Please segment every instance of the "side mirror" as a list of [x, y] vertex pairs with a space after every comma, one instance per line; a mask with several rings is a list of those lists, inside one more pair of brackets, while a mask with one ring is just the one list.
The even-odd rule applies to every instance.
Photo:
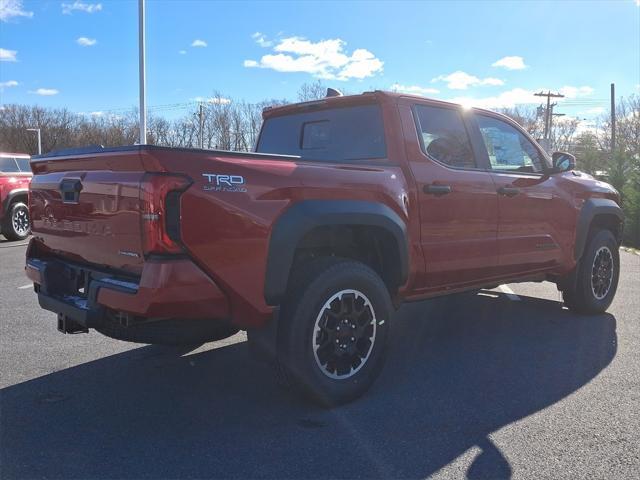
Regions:
[[556, 172], [564, 172], [569, 171], [575, 169], [576, 163], [576, 159], [572, 154], [565, 152], [554, 152], [552, 155], [553, 170]]

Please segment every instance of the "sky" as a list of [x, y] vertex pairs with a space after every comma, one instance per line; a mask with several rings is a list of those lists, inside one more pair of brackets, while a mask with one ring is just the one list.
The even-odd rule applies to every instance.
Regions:
[[[545, 89], [565, 94], [555, 111], [590, 121], [608, 108], [611, 82], [616, 84], [616, 97], [640, 93], [640, 0], [580, 1], [535, 1], [311, 2], [247, 2], [148, 0], [146, 4], [147, 44], [147, 101], [151, 112], [170, 117], [183, 115], [199, 101], [294, 99], [301, 84], [321, 80], [325, 85], [355, 93], [377, 89], [401, 91], [493, 109], [541, 103], [532, 93]], [[0, 0], [0, 102], [59, 107], [87, 115], [109, 115], [128, 110], [138, 104], [138, 35], [137, 0], [99, 1]]]

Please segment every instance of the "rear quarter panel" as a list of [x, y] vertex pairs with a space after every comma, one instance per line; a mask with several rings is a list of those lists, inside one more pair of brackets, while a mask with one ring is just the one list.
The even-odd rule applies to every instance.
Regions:
[[[411, 213], [407, 184], [400, 166], [362, 166], [294, 161], [243, 159], [207, 156], [200, 152], [193, 154], [184, 153], [181, 157], [165, 158], [161, 161], [171, 171], [184, 171], [187, 163], [189, 175], [194, 183], [181, 197], [181, 230], [183, 243], [191, 255], [229, 296], [234, 320], [241, 327], [259, 326], [273, 311], [264, 301], [264, 285], [271, 229], [277, 218], [290, 206], [297, 202], [308, 199], [363, 200], [383, 203], [394, 210], [407, 224]], [[211, 191], [208, 177], [202, 174], [240, 175], [245, 179], [241, 191]]]

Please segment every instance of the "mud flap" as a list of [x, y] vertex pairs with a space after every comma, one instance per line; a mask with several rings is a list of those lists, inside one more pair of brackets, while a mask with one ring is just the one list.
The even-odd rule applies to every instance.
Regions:
[[247, 330], [248, 347], [251, 355], [256, 360], [272, 364], [277, 363], [278, 324], [280, 310], [277, 306], [274, 310], [272, 319], [264, 327]]

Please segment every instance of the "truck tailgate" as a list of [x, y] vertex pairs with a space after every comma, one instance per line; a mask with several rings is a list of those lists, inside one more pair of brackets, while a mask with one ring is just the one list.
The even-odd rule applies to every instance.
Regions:
[[131, 152], [117, 156], [85, 158], [62, 158], [34, 163], [33, 169], [35, 174], [30, 187], [30, 208], [33, 234], [45, 248], [60, 257], [139, 274], [143, 263], [140, 186], [145, 172], [138, 154]]

